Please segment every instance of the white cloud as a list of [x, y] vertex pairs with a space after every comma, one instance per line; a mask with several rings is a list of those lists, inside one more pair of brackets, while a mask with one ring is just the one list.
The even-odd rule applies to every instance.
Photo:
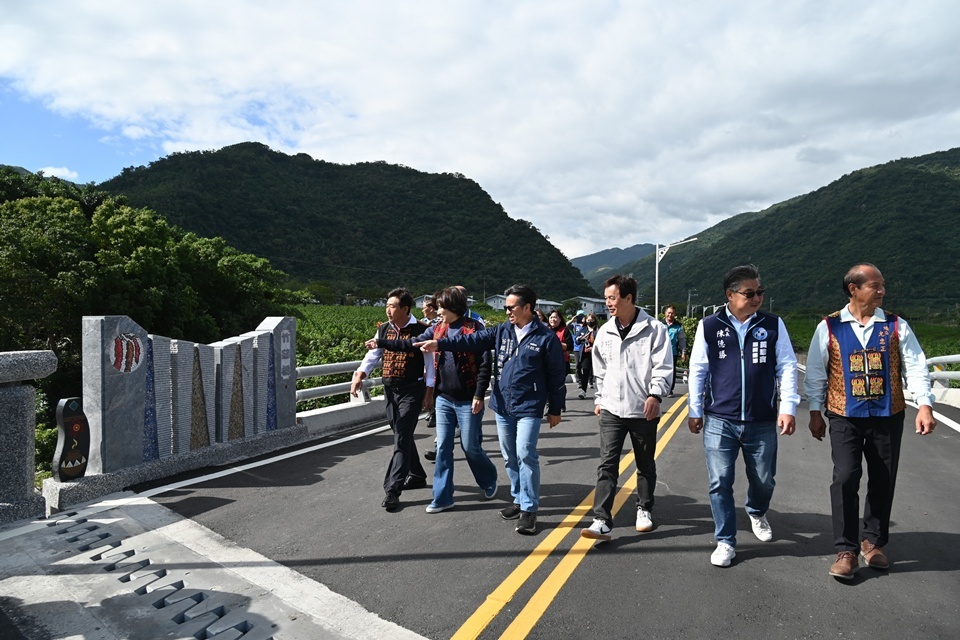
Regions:
[[65, 167], [44, 167], [38, 170], [48, 177], [56, 177], [71, 181], [76, 181], [79, 176], [77, 172]]
[[764, 4], [584, 1], [344, 2], [130, 2], [21, 3], [6, 9], [0, 29], [0, 78], [60, 113], [79, 116], [102, 127], [111, 146], [123, 143], [174, 151], [214, 148], [253, 139], [277, 149], [343, 163], [386, 159], [427, 171], [460, 172], [475, 180], [514, 217], [530, 220], [570, 257], [640, 242], [674, 242], [733, 214], [762, 207], [814, 189], [860, 167], [960, 145], [960, 47], [960, 5], [950, 1], [813, 3], [799, 0]]

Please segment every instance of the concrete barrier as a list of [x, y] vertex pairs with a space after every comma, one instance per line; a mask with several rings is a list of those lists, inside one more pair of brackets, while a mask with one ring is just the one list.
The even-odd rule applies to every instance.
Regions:
[[57, 359], [53, 351], [22, 351], [0, 353], [0, 447], [5, 459], [4, 464], [0, 465], [0, 524], [35, 516], [43, 512], [43, 500], [35, 488], [35, 464], [36, 396], [34, 387], [28, 381], [45, 378], [57, 370]]

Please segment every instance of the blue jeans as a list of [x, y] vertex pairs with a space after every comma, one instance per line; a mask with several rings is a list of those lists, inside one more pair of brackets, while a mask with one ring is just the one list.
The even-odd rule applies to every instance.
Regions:
[[732, 421], [707, 414], [704, 418], [703, 436], [709, 480], [709, 497], [715, 524], [715, 539], [736, 547], [736, 507], [733, 492], [736, 461], [742, 449], [749, 486], [745, 506], [748, 514], [757, 517], [763, 516], [769, 508], [775, 485], [777, 446], [777, 427], [775, 422], [748, 422]]
[[433, 487], [433, 502], [439, 506], [453, 505], [454, 483], [454, 443], [456, 426], [460, 427], [460, 444], [478, 486], [485, 490], [493, 488], [497, 481], [497, 469], [481, 446], [481, 425], [483, 410], [476, 414], [472, 414], [472, 401], [454, 401], [438, 395], [435, 402], [437, 439], [437, 451]]
[[539, 504], [540, 472], [537, 446], [542, 417], [511, 417], [495, 413], [501, 450], [514, 503], [519, 504], [523, 512], [538, 512]]

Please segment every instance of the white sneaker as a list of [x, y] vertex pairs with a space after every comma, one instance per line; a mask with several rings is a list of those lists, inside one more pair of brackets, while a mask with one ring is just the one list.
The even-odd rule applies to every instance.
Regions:
[[711, 563], [715, 566], [722, 567], [726, 567], [730, 566], [732, 560], [736, 555], [734, 547], [733, 547], [726, 543], [720, 542], [711, 556]]
[[425, 509], [426, 513], [432, 514], [439, 513], [445, 511], [454, 507], [454, 503], [447, 505], [438, 505], [434, 502], [431, 502]]
[[607, 541], [611, 540], [611, 536], [609, 534], [611, 530], [611, 527], [607, 525], [605, 521], [600, 518], [595, 518], [590, 527], [581, 529], [581, 537], [591, 539], [603, 541]]
[[648, 532], [654, 530], [654, 524], [652, 518], [652, 513], [648, 510], [638, 507], [636, 521], [636, 530], [639, 532]]
[[773, 537], [772, 529], [765, 515], [763, 516], [757, 517], [750, 515], [750, 517], [753, 533], [760, 541], [767, 542], [771, 541]]

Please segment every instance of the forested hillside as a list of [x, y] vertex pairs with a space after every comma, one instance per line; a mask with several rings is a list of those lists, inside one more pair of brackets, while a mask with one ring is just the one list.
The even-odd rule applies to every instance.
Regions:
[[151, 208], [181, 227], [207, 237], [219, 236], [240, 249], [269, 259], [273, 265], [311, 286], [316, 298], [329, 302], [347, 293], [379, 298], [390, 288], [403, 284], [418, 294], [452, 284], [464, 284], [475, 298], [499, 292], [517, 281], [531, 284], [541, 296], [560, 300], [578, 295], [595, 294], [577, 269], [529, 222], [512, 219], [477, 183], [458, 174], [432, 174], [381, 162], [341, 165], [314, 159], [304, 154], [286, 156], [258, 143], [243, 143], [215, 151], [172, 154], [145, 167], [129, 168], [98, 187], [113, 194], [124, 194], [134, 206]]
[[[768, 292], [764, 306], [779, 311], [808, 309], [820, 313], [839, 308], [845, 301], [840, 282], [849, 265], [860, 260], [876, 263], [888, 282], [885, 307], [920, 316], [956, 316], [960, 295], [960, 199], [960, 148], [915, 158], [904, 159], [853, 172], [816, 191], [773, 206], [761, 212], [743, 213], [697, 234], [698, 241], [672, 248], [660, 263], [660, 304], [685, 303], [689, 294], [693, 305], [723, 303], [722, 279], [726, 269], [750, 262], [759, 266]], [[653, 302], [654, 259], [652, 255], [620, 268], [638, 278], [645, 303]], [[591, 283], [598, 287], [604, 278], [598, 275]]]
[[601, 275], [605, 278], [614, 273], [619, 266], [639, 260], [655, 251], [655, 246], [650, 244], [637, 244], [625, 249], [615, 248], [605, 250], [584, 256], [572, 259], [571, 263], [580, 270], [590, 282]]
[[49, 401], [40, 411], [40, 422], [52, 421], [52, 411], [59, 399], [80, 394], [82, 316], [126, 315], [154, 334], [208, 343], [255, 328], [265, 316], [282, 314], [303, 297], [281, 288], [286, 277], [262, 258], [241, 253], [218, 238], [203, 238], [178, 228], [150, 210], [134, 208], [88, 185], [81, 187], [55, 178], [47, 179], [32, 174], [20, 175], [12, 168], [0, 167], [0, 312], [0, 351], [53, 350], [59, 360], [56, 373], [39, 382], [41, 403]]

